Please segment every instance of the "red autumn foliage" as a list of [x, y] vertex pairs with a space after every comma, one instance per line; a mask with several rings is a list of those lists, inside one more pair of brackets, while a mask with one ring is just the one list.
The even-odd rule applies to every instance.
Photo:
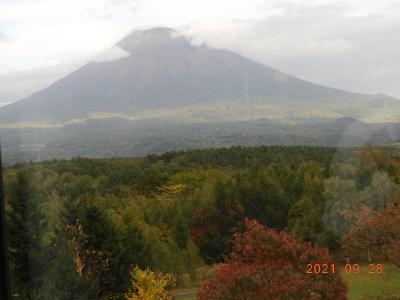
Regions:
[[225, 258], [225, 263], [218, 266], [215, 271], [215, 275], [198, 290], [198, 298], [202, 300], [215, 300], [224, 299], [237, 300], [294, 299], [346, 299], [347, 287], [337, 272], [325, 274], [306, 274], [306, 265], [312, 263], [333, 264], [332, 258], [326, 250], [314, 248], [309, 244], [304, 242], [295, 235], [266, 228], [255, 221], [245, 220], [245, 233], [239, 233], [235, 235], [233, 251]]
[[384, 211], [365, 218], [358, 225], [354, 227], [346, 238], [343, 244], [343, 248], [350, 256], [357, 255], [365, 255], [370, 254], [372, 258], [381, 260], [384, 259], [390, 262], [400, 268], [400, 208], [396, 206], [392, 206]]

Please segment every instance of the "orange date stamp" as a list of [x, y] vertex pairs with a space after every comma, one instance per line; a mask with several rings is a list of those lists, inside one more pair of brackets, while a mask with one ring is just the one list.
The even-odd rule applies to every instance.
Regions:
[[[347, 263], [344, 267], [333, 264], [319, 263], [314, 263], [312, 264], [307, 264], [305, 273], [310, 274], [335, 274], [339, 269], [343, 269], [344, 273], [351, 274], [356, 274], [360, 273], [361, 269], [367, 266], [356, 264], [351, 264]], [[368, 266], [368, 274], [383, 274], [383, 264], [378, 263], [374, 264], [370, 263]]]

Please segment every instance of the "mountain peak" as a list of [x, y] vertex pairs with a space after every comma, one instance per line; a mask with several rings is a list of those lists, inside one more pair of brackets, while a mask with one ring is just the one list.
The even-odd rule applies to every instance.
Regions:
[[117, 45], [127, 51], [132, 51], [136, 46], [141, 45], [146, 45], [152, 47], [157, 44], [161, 46], [171, 42], [176, 41], [180, 43], [188, 43], [187, 39], [183, 36], [179, 36], [175, 30], [171, 28], [163, 27], [156, 27], [151, 29], [141, 30], [137, 30], [133, 32], [123, 39]]
[[140, 31], [146, 34], [169, 34], [169, 35], [177, 31], [171, 28], [165, 27], [155, 27], [146, 30]]
[[134, 119], [141, 118], [156, 118], [173, 119], [177, 117], [188, 120], [239, 120], [263, 118], [285, 120], [345, 116], [354, 116], [361, 119], [366, 118], [379, 120], [390, 117], [397, 121], [400, 102], [383, 96], [372, 96], [346, 92], [310, 83], [247, 59], [229, 50], [193, 46], [189, 38], [170, 28], [158, 27], [133, 32], [116, 45], [122, 49], [114, 49], [112, 54], [93, 63], [89, 63], [43, 90], [17, 102], [0, 109], [0, 124], [22, 122], [33, 124], [65, 124], [77, 120], [97, 118], [107, 116], [122, 116]]

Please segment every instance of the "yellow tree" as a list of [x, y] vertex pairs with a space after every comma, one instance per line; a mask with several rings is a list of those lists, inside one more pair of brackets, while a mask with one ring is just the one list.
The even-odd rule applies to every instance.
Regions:
[[149, 269], [143, 270], [135, 266], [131, 273], [132, 282], [132, 286], [129, 292], [124, 296], [128, 300], [169, 300], [173, 297], [167, 294], [167, 289], [169, 286], [173, 286], [175, 281], [173, 276], [170, 274], [163, 274], [158, 272], [154, 272]]

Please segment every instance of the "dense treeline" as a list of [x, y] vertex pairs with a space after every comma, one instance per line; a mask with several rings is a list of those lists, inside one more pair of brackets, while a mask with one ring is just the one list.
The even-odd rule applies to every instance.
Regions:
[[400, 183], [400, 165], [398, 150], [392, 148], [385, 152], [369, 147], [340, 149], [302, 146], [280, 147], [262, 147], [198, 150], [151, 155], [145, 158], [119, 159], [88, 159], [78, 158], [67, 161], [51, 161], [21, 164], [8, 168], [5, 175], [7, 221], [10, 239], [9, 245], [14, 293], [16, 299], [123, 299], [131, 286], [130, 272], [135, 267], [173, 274], [181, 287], [202, 280], [204, 266], [220, 262], [231, 251], [234, 232], [242, 231], [245, 218], [254, 219], [270, 228], [289, 231], [320, 247], [327, 247], [338, 253], [342, 251], [341, 242], [349, 231], [361, 207], [367, 207], [374, 211], [384, 211], [391, 203]]

